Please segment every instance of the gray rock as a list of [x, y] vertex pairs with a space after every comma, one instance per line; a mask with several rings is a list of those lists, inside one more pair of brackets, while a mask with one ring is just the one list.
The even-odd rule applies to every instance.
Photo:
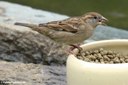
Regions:
[[29, 28], [18, 26], [14, 26], [13, 23], [17, 21], [22, 22], [26, 22], [30, 23], [31, 22], [35, 23], [44, 22], [55, 20], [59, 20], [65, 18], [67, 18], [67, 16], [57, 14], [39, 10], [32, 9], [31, 7], [27, 7], [19, 5], [6, 2], [0, 1], [1, 14], [0, 19], [0, 35], [1, 33], [0, 40], [1, 44], [0, 45], [0, 58], [1, 60], [12, 61], [17, 61], [25, 63], [35, 63], [52, 64], [63, 64], [65, 63], [66, 57], [64, 56], [67, 56], [63, 48], [63, 46], [57, 43], [56, 43], [47, 37], [29, 29]]
[[[4, 2], [5, 1], [0, 1], [0, 60], [4, 60], [4, 61], [0, 61], [0, 81], [13, 81], [13, 82], [17, 81], [22, 82], [26, 85], [66, 85], [66, 73], [65, 66], [56, 66], [59, 65], [64, 65], [65, 63], [67, 54], [65, 52], [65, 46], [56, 43], [47, 37], [36, 32], [26, 27], [19, 26], [15, 26], [14, 23], [17, 22], [24, 22], [37, 24], [40, 23], [45, 23], [51, 21], [57, 20], [61, 20], [69, 17], [67, 16], [58, 14], [40, 10], [31, 8], [31, 7], [24, 6], [12, 3]], [[128, 32], [123, 30], [117, 29], [112, 27], [104, 26], [98, 26], [95, 31], [93, 36], [84, 42], [89, 42], [94, 41], [108, 39], [128, 39]], [[10, 61], [12, 62], [3, 62], [5, 61]], [[45, 66], [41, 64], [46, 64]], [[51, 65], [56, 65], [54, 66], [49, 66]], [[37, 64], [32, 64], [35, 63]]]
[[[1, 13], [0, 20], [0, 35], [1, 33], [0, 40], [1, 43], [0, 48], [1, 46], [0, 53], [0, 58], [1, 60], [12, 61], [17, 61], [27, 63], [41, 63], [49, 65], [52, 64], [64, 64], [67, 56], [64, 50], [66, 50], [64, 47], [64, 46], [58, 44], [51, 40], [47, 37], [29, 29], [30, 28], [20, 26], [16, 26], [15, 27], [14, 22], [19, 22], [36, 23], [34, 24], [49, 22], [47, 21], [60, 20], [67, 18], [68, 18], [68, 16], [51, 13], [46, 11], [42, 11], [37, 9], [33, 9], [33, 8], [20, 5], [6, 2], [0, 1], [0, 15]], [[94, 35], [89, 39], [84, 42], [87, 42], [99, 40], [108, 39], [123, 38], [127, 38], [128, 32], [123, 30], [121, 30], [114, 28], [106, 26], [98, 26], [94, 33]], [[64, 48], [63, 50], [61, 49]]]
[[69, 17], [65, 15], [61, 15], [59, 14], [46, 11], [37, 9], [34, 9], [31, 7], [21, 5], [7, 2], [3, 1], [0, 1], [0, 16], [1, 14], [0, 18], [0, 22], [8, 23], [9, 24], [13, 24], [15, 22], [21, 22], [36, 23], [45, 23], [51, 21], [57, 20], [61, 20]]
[[95, 31], [92, 37], [91, 36], [89, 40], [98, 41], [96, 40], [101, 40], [114, 39], [128, 39], [128, 31], [120, 29], [114, 28], [116, 27], [104, 26], [98, 26]]
[[52, 66], [54, 67], [37, 64], [33, 64], [31, 63], [29, 64], [25, 64], [17, 62], [13, 63], [15, 62], [10, 62], [0, 61], [0, 82], [4, 82], [5, 84], [5, 85], [8, 83], [6, 82], [11, 83], [13, 83], [10, 85], [66, 85], [66, 73], [65, 66]]
[[[65, 66], [45, 66], [37, 63], [40, 63], [50, 65], [60, 65], [64, 64], [66, 60], [66, 56], [67, 56], [63, 49], [62, 45], [56, 43], [47, 37], [36, 32], [26, 27], [16, 26], [12, 24], [17, 21], [21, 22], [34, 23], [40, 23], [40, 22], [44, 23], [50, 21], [56, 20], [60, 20], [68, 17], [66, 16], [48, 12], [46, 11], [37, 10], [33, 9], [30, 7], [23, 6], [11, 3], [0, 1], [0, 50], [0, 60], [11, 61], [11, 62], [6, 62], [0, 61], [0, 82], [2, 81], [6, 83], [5, 81], [10, 82], [14, 84], [17, 82], [21, 83], [23, 85], [66, 85], [66, 73]], [[25, 64], [25, 63], [29, 63], [30, 64]], [[16, 61], [14, 62], [12, 63], [12, 61]], [[32, 64], [32, 63], [36, 63], [36, 64]], [[18, 63], [21, 62], [23, 63]]]
[[66, 70], [65, 66], [51, 66], [53, 67], [49, 66], [43, 66], [44, 68], [43, 73], [44, 71], [44, 78], [45, 76], [44, 80], [46, 85], [66, 85], [67, 81], [66, 83]]
[[30, 29], [18, 26], [9, 25], [5, 24], [0, 24], [0, 44], [0, 58], [1, 60], [12, 61], [17, 61], [25, 63], [40, 63], [47, 64], [47, 65], [56, 63], [57, 64], [64, 64], [66, 59], [66, 54], [64, 50], [63, 51], [62, 46], [49, 39], [49, 38], [36, 32], [30, 30]]

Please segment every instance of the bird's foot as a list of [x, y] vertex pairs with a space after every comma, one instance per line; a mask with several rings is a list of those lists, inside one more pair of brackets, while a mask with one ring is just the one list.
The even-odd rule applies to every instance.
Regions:
[[81, 45], [76, 45], [72, 44], [70, 45], [71, 47], [69, 49], [69, 54], [74, 54], [73, 51], [73, 50], [77, 48], [78, 49], [78, 53], [82, 53], [81, 52], [83, 49], [79, 46]]

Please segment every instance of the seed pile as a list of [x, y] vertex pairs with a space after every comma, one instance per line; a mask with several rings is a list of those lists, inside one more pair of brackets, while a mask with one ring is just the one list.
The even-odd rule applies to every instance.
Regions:
[[90, 51], [83, 51], [77, 54], [77, 58], [83, 60], [87, 62], [102, 63], [108, 64], [107, 63], [111, 64], [124, 63], [128, 63], [128, 55], [124, 55], [118, 52], [117, 52], [110, 50], [106, 50], [102, 48], [99, 49]]

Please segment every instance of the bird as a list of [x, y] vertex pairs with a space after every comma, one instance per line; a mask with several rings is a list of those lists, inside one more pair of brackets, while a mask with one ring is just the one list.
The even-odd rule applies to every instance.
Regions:
[[77, 45], [80, 43], [92, 36], [93, 32], [98, 25], [105, 25], [105, 23], [109, 20], [100, 14], [96, 12], [88, 12], [83, 15], [74, 17], [72, 17], [68, 18], [63, 20], [47, 22], [48, 23], [41, 23], [37, 25], [33, 24], [17, 22], [14, 24], [17, 25], [28, 27], [35, 31], [36, 31], [42, 34], [59, 43], [62, 43], [75, 47], [72, 49], [77, 48], [81, 48]]

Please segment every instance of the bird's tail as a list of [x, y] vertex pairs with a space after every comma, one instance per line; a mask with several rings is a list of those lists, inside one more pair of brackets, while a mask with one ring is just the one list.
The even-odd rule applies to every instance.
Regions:
[[15, 25], [18, 25], [28, 27], [34, 30], [34, 29], [38, 27], [39, 26], [34, 24], [24, 23], [16, 22]]
[[16, 22], [15, 25], [18, 25], [28, 27], [32, 29], [33, 30], [45, 35], [49, 35], [47, 34], [51, 31], [47, 28], [45, 27], [39, 27], [39, 26], [34, 24], [24, 23]]

